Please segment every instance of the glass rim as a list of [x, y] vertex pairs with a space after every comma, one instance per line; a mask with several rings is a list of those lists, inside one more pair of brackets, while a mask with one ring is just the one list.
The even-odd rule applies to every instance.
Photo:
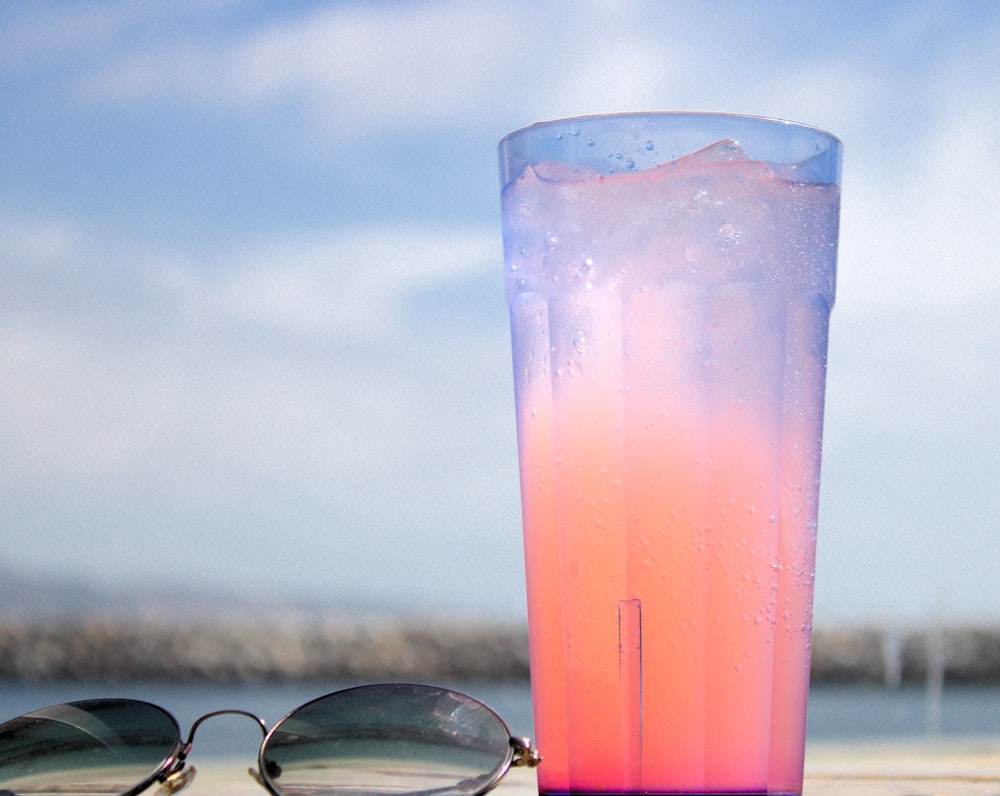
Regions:
[[531, 132], [537, 132], [560, 125], [579, 123], [583, 124], [617, 120], [662, 119], [675, 118], [732, 120], [748, 123], [794, 128], [826, 138], [835, 146], [842, 147], [843, 143], [840, 138], [821, 127], [779, 117], [728, 112], [673, 110], [653, 110], [649, 111], [634, 111], [588, 114], [538, 121], [518, 128], [504, 135], [496, 145], [500, 150], [512, 139]]

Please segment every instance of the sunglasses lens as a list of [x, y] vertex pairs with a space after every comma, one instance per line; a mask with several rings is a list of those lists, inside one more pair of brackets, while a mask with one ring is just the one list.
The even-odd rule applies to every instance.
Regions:
[[392, 794], [396, 796], [431, 793], [437, 796], [478, 794], [492, 787], [505, 773], [512, 758], [509, 729], [495, 713], [477, 701], [456, 692], [429, 686], [406, 684], [387, 684], [349, 689], [320, 698], [291, 713], [272, 730], [261, 752], [260, 769], [273, 789], [287, 796], [303, 794]]
[[153, 779], [167, 760], [180, 749], [179, 728], [174, 718], [161, 709], [147, 703], [128, 700], [105, 699], [62, 704], [23, 715], [0, 725], [0, 793], [26, 794], [39, 793], [124, 794]]

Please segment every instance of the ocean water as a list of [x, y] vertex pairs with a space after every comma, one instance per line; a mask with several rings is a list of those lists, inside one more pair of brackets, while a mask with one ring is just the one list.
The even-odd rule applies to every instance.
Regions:
[[[808, 739], [818, 741], [943, 737], [947, 738], [1000, 736], [1000, 686], [952, 686], [939, 690], [910, 686], [892, 689], [876, 685], [814, 686], [810, 698]], [[70, 700], [106, 696], [132, 697], [156, 703], [175, 715], [185, 735], [195, 719], [208, 712], [226, 708], [246, 709], [264, 718], [269, 727], [293, 709], [314, 698], [354, 683], [209, 684], [203, 683], [13, 683], [0, 681], [0, 719], [7, 719], [36, 708]], [[247, 757], [247, 763], [253, 762], [262, 734], [253, 722], [237, 716], [223, 716], [207, 722], [199, 728], [194, 747], [199, 759], [214, 755]], [[530, 737], [532, 729], [530, 691], [526, 683], [456, 682], [446, 684], [483, 701], [504, 718], [514, 735]]]

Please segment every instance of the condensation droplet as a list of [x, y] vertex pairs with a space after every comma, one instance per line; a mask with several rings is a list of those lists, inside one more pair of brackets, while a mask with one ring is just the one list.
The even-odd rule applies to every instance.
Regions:
[[650, 139], [645, 142], [645, 147], [646, 151], [653, 151], [655, 147], [654, 142]]

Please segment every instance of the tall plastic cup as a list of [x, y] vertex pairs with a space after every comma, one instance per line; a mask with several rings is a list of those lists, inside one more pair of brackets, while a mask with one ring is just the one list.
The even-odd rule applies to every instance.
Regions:
[[499, 145], [507, 290], [511, 318], [536, 742], [545, 759], [537, 774], [543, 794], [801, 794], [828, 321], [834, 298], [841, 143], [829, 134], [807, 126], [752, 117], [699, 114], [637, 114], [569, 119], [535, 125], [508, 135]]

